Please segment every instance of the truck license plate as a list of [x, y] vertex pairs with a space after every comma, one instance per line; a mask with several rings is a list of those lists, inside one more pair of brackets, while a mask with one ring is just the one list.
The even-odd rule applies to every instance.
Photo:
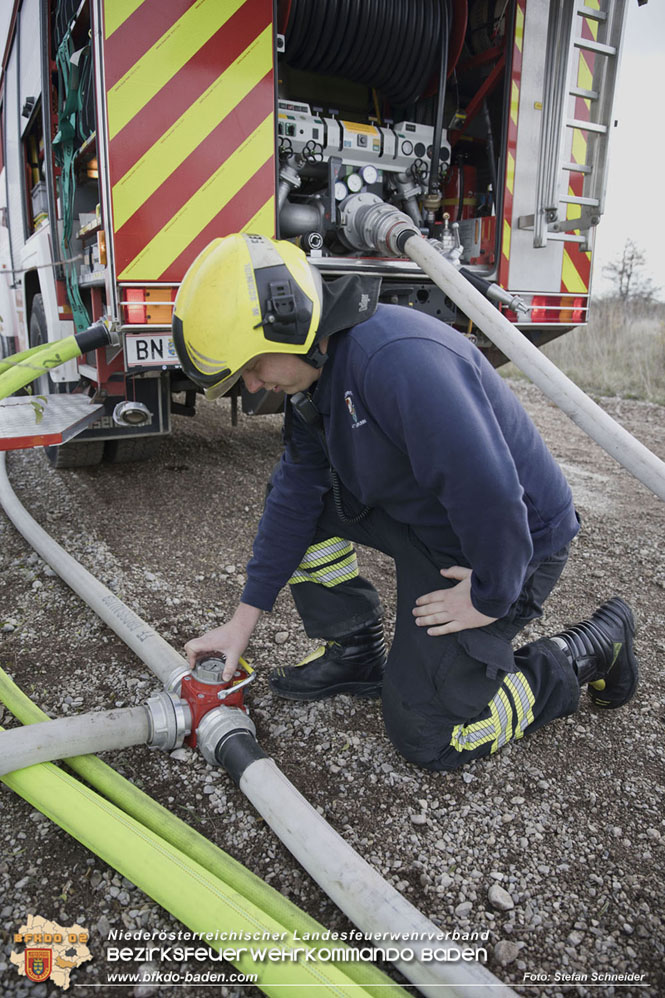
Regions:
[[125, 352], [127, 367], [150, 367], [177, 366], [179, 362], [175, 349], [172, 335], [165, 333], [148, 335], [138, 334], [126, 334], [125, 339]]

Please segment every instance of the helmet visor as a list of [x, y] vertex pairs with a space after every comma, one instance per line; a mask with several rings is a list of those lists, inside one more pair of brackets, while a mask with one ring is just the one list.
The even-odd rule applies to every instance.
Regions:
[[243, 371], [238, 371], [214, 385], [204, 388], [205, 397], [210, 400], [214, 400], [219, 398], [225, 394], [228, 390], [234, 386], [241, 377]]
[[206, 397], [211, 400], [215, 400], [225, 394], [242, 378], [246, 368], [256, 360], [262, 354], [258, 353], [254, 353], [245, 359], [241, 368], [223, 378], [218, 382], [209, 386], [204, 386], [204, 393]]

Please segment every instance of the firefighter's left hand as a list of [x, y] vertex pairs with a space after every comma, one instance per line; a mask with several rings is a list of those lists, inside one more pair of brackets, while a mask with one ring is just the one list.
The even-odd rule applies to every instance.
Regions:
[[453, 566], [440, 572], [445, 578], [459, 580], [458, 584], [446, 589], [431, 592], [418, 598], [413, 613], [417, 627], [428, 627], [427, 635], [436, 636], [486, 626], [497, 619], [485, 615], [476, 610], [471, 601], [471, 580], [472, 570], [462, 566]]

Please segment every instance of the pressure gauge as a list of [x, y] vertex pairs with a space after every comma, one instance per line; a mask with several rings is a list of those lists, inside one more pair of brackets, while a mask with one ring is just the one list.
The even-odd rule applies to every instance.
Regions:
[[346, 181], [349, 191], [356, 193], [362, 189], [363, 185], [363, 179], [359, 173], [353, 173], [347, 176]]
[[348, 195], [349, 191], [346, 185], [343, 181], [336, 181], [334, 189], [335, 200], [340, 201], [344, 200]]
[[376, 183], [378, 179], [378, 170], [372, 165], [367, 164], [360, 169], [360, 174], [364, 183], [368, 185], [371, 185]]

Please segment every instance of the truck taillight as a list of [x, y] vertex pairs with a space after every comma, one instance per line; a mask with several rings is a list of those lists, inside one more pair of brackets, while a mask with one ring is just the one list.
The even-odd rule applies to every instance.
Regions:
[[543, 323], [556, 321], [558, 317], [558, 313], [553, 313], [551, 306], [548, 309], [548, 300], [543, 296], [534, 296], [532, 300], [531, 309], [531, 322], [536, 323]]
[[125, 314], [125, 319], [128, 324], [146, 324], [145, 290], [141, 288], [126, 288], [125, 293], [126, 299], [124, 304]]
[[585, 299], [580, 296], [537, 295], [532, 298], [531, 311], [531, 322], [535, 324], [552, 323], [557, 323], [569, 325], [579, 325], [585, 321]]
[[585, 318], [584, 313], [584, 299], [580, 297], [575, 297], [573, 301], [572, 320], [573, 324], [578, 325], [583, 323]]
[[124, 320], [126, 324], [141, 325], [152, 325], [171, 326], [172, 314], [177, 288], [168, 286], [149, 286], [147, 287], [127, 287], [123, 289], [123, 298], [121, 303], [124, 310]]

